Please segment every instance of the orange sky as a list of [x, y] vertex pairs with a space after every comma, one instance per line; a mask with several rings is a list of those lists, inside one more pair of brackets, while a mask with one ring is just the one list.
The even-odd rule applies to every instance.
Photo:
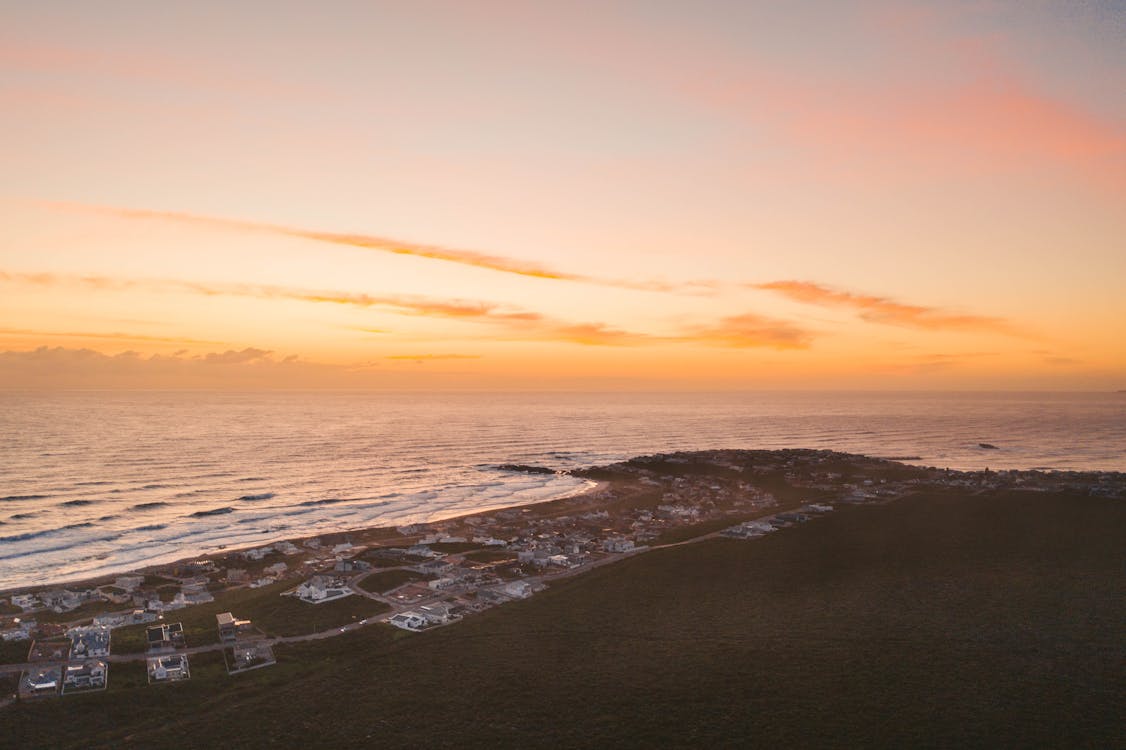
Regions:
[[347, 3], [325, 10], [203, 3], [172, 10], [139, 3], [85, 8], [46, 2], [7, 11], [0, 40], [0, 387], [401, 388], [716, 388], [1126, 389], [1126, 92], [1126, 9], [1091, 3], [839, 3]]

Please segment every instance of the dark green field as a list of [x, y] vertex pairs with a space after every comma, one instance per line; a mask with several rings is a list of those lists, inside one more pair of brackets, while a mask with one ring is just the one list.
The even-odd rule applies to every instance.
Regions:
[[426, 576], [413, 571], [398, 569], [374, 572], [360, 580], [358, 584], [363, 590], [373, 593], [382, 594], [410, 582], [426, 580]]
[[278, 649], [279, 665], [231, 678], [203, 658], [185, 684], [147, 688], [140, 670], [114, 664], [109, 692], [10, 707], [0, 712], [0, 735], [11, 747], [466, 747], [1110, 747], [1126, 746], [1126, 506], [1116, 501], [1023, 494], [997, 497], [930, 496], [881, 507], [851, 508], [751, 542], [720, 540], [645, 554], [556, 585], [544, 593], [424, 634], [411, 634], [381, 626], [325, 642]]
[[[381, 603], [356, 595], [320, 604], [309, 604], [289, 596], [280, 596], [281, 592], [291, 589], [296, 585], [294, 581], [285, 581], [256, 589], [242, 588], [218, 594], [213, 602], [170, 612], [165, 616], [168, 622], [182, 622], [188, 646], [198, 646], [219, 642], [215, 614], [230, 611], [239, 618], [250, 619], [257, 628], [270, 636], [292, 636], [313, 633], [348, 624], [386, 611], [388, 607]], [[115, 629], [112, 636], [112, 653], [141, 653], [146, 649], [145, 634], [146, 624]]]

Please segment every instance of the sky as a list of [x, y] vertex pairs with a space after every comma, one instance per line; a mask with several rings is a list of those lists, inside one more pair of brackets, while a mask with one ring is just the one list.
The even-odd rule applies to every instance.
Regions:
[[1126, 2], [585, 2], [371, 2], [22, 3], [0, 2], [0, 388], [778, 389], [1116, 390], [1126, 382]]

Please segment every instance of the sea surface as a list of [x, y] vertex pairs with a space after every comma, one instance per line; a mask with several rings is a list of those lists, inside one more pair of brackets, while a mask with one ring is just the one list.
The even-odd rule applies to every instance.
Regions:
[[1126, 394], [1026, 393], [746, 393], [731, 394], [433, 393], [0, 392], [0, 588], [78, 579], [208, 552], [343, 529], [440, 519], [476, 510], [545, 501], [583, 490], [585, 482], [569, 476], [527, 474], [498, 470], [498, 463], [526, 463], [561, 469], [591, 466], [656, 452], [716, 448], [818, 448], [889, 457], [919, 457], [909, 463], [963, 469], [1027, 468], [1126, 471]]

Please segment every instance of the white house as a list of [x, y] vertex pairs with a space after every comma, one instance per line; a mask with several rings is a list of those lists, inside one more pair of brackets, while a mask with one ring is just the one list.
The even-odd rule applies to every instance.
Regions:
[[532, 585], [528, 581], [522, 580], [512, 581], [505, 585], [503, 590], [506, 595], [516, 598], [528, 598], [534, 593]]
[[18, 606], [22, 609], [26, 610], [38, 607], [41, 604], [34, 594], [16, 594], [11, 597], [11, 602], [14, 606]]
[[421, 605], [418, 609], [418, 613], [426, 619], [430, 624], [442, 624], [450, 622], [453, 618], [450, 607], [442, 603], [435, 603], [433, 604]]
[[615, 553], [623, 553], [633, 550], [635, 546], [632, 540], [622, 537], [611, 537], [603, 541], [603, 549], [608, 552]]
[[427, 626], [428, 620], [423, 616], [416, 612], [409, 611], [395, 614], [389, 619], [389, 623], [402, 629], [413, 631], [420, 630]]
[[308, 581], [298, 586], [294, 593], [303, 601], [311, 603], [320, 603], [345, 597], [354, 593], [340, 581], [320, 576], [315, 576]]

